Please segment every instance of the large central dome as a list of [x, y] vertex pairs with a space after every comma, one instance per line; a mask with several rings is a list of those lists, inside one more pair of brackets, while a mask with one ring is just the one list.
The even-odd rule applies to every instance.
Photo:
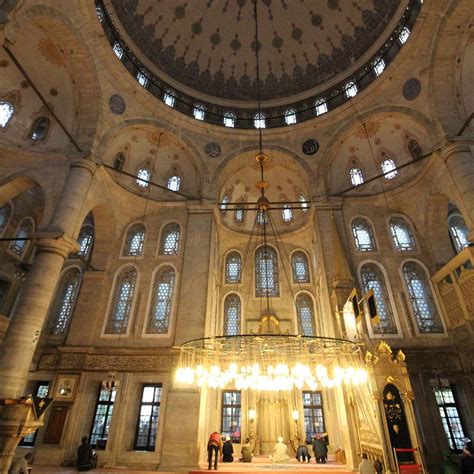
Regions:
[[[129, 45], [153, 73], [178, 89], [218, 101], [255, 101], [257, 97], [254, 6], [254, 0], [109, 0], [112, 6], [122, 34], [130, 40]], [[328, 81], [343, 79], [346, 74], [364, 60], [364, 55], [386, 40], [391, 31], [388, 27], [397, 15], [402, 0], [257, 0], [259, 32], [261, 95], [262, 100], [283, 99], [311, 92]]]

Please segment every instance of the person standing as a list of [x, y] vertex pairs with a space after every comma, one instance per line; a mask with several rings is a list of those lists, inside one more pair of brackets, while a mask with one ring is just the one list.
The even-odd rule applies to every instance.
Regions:
[[211, 470], [213, 456], [214, 454], [214, 469], [217, 470], [218, 458], [222, 450], [222, 447], [220, 435], [217, 431], [210, 434], [207, 446], [208, 456], [208, 470]]
[[78, 471], [87, 471], [95, 468], [97, 463], [97, 459], [96, 455], [91, 446], [88, 442], [88, 436], [83, 436], [81, 440], [82, 444], [79, 447], [77, 451], [77, 465]]
[[315, 438], [312, 444], [314, 455], [316, 459], [316, 463], [326, 463], [327, 461], [327, 456], [328, 452], [327, 445], [325, 441], [319, 433], [317, 433]]
[[362, 456], [362, 460], [360, 464], [359, 465], [359, 473], [362, 474], [375, 474], [375, 472], [374, 468], [372, 464], [368, 459], [367, 453], [363, 453]]

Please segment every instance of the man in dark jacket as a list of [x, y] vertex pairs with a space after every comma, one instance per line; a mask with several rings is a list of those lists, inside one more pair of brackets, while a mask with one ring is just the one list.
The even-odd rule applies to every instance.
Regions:
[[233, 446], [231, 440], [229, 436], [227, 436], [222, 448], [222, 455], [223, 453], [222, 461], [226, 463], [231, 462], [233, 462]]
[[95, 468], [97, 463], [96, 455], [91, 446], [88, 442], [88, 438], [89, 437], [85, 436], [81, 439], [82, 443], [79, 447], [77, 451], [77, 463], [78, 471], [87, 471]]
[[313, 450], [316, 460], [317, 463], [326, 463], [328, 450], [327, 449], [327, 445], [325, 441], [321, 436], [319, 433], [317, 433], [312, 445], [313, 446]]
[[309, 453], [308, 449], [306, 445], [302, 444], [298, 446], [296, 453], [296, 459], [300, 462], [310, 462], [311, 457]]

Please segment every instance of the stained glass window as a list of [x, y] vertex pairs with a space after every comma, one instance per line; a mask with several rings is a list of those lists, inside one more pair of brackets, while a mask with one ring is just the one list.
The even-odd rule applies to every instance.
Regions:
[[162, 384], [148, 384], [143, 385], [137, 426], [134, 447], [135, 450], [154, 451], [155, 449], [162, 394]]
[[179, 191], [181, 182], [181, 177], [178, 175], [173, 175], [169, 177], [167, 183], [167, 188], [172, 191], [176, 192]]
[[136, 184], [141, 188], [148, 188], [150, 185], [149, 181], [151, 181], [152, 174], [150, 170], [147, 168], [140, 168], [137, 173]]
[[234, 113], [230, 112], [226, 112], [225, 114], [224, 112], [223, 122], [226, 127], [231, 127], [231, 128], [235, 127], [236, 117]]
[[225, 298], [224, 305], [224, 335], [237, 335], [241, 333], [241, 301], [239, 296], [235, 294], [230, 294]]
[[416, 261], [408, 261], [403, 266], [403, 274], [410, 304], [420, 333], [444, 333], [442, 324], [425, 270]]
[[386, 159], [382, 161], [380, 166], [385, 178], [389, 180], [394, 178], [398, 175], [398, 170], [396, 169], [396, 165], [393, 159]]
[[156, 274], [153, 290], [151, 309], [148, 319], [147, 332], [149, 334], [164, 334], [168, 332], [169, 328], [175, 278], [175, 272], [173, 268], [169, 266], [163, 268]]
[[255, 257], [255, 271], [256, 293], [256, 297], [263, 297], [268, 296], [272, 297], [279, 296], [278, 258], [275, 250], [271, 247], [266, 247], [261, 246], [256, 252]]
[[0, 207], [0, 236], [2, 236], [9, 222], [10, 218], [12, 214], [12, 208], [11, 204], [7, 203]]
[[180, 228], [179, 224], [175, 223], [168, 223], [163, 229], [161, 234], [160, 251], [160, 255], [177, 255], [179, 251], [180, 232]]
[[364, 177], [361, 169], [357, 167], [354, 167], [350, 169], [349, 173], [351, 182], [353, 186], [357, 186], [363, 184], [364, 182]]
[[80, 248], [78, 255], [82, 256], [85, 260], [89, 261], [91, 253], [93, 243], [94, 239], [94, 230], [93, 226], [89, 225], [84, 225], [81, 229], [77, 240]]
[[284, 118], [286, 125], [296, 124], [297, 122], [296, 111], [293, 109], [287, 109], [284, 114]]
[[445, 433], [448, 440], [449, 446], [452, 450], [459, 451], [464, 448], [466, 435], [464, 431], [454, 395], [451, 387], [434, 387], [434, 392]]
[[310, 282], [308, 261], [307, 257], [305, 253], [301, 251], [298, 251], [293, 253], [291, 258], [293, 275], [293, 279], [294, 283], [308, 283]]
[[360, 252], [376, 251], [377, 249], [373, 233], [372, 227], [368, 221], [364, 218], [360, 217], [353, 220], [352, 225], [352, 231], [356, 250]]
[[306, 437], [306, 442], [311, 443], [316, 434], [326, 432], [325, 425], [322, 397], [322, 393], [318, 391], [303, 391], [302, 394], [303, 401], [304, 421]]
[[295, 302], [298, 320], [298, 330], [301, 335], [308, 336], [315, 336], [316, 333], [315, 328], [314, 307], [312, 299], [308, 294], [304, 293], [300, 293], [296, 298]]
[[119, 171], [123, 170], [125, 162], [125, 157], [123, 153], [121, 152], [120, 152], [116, 154], [113, 165], [115, 169]]
[[242, 261], [241, 257], [239, 253], [234, 251], [229, 253], [226, 258], [225, 269], [225, 283], [239, 283], [241, 280]]
[[448, 221], [449, 231], [457, 252], [461, 251], [469, 245], [468, 236], [468, 230], [465, 222], [461, 215], [454, 214], [448, 217]]
[[281, 213], [282, 211], [282, 218], [283, 222], [291, 222], [293, 218], [293, 213], [290, 205], [288, 204], [283, 204]]
[[256, 113], [254, 116], [254, 127], [257, 128], [255, 129], [266, 128], [266, 117], [264, 113]]
[[228, 435], [233, 443], [240, 443], [241, 439], [241, 391], [231, 390], [233, 391], [223, 391], [222, 396], [221, 430], [222, 435]]
[[65, 336], [77, 299], [80, 287], [82, 274], [78, 268], [72, 267], [64, 272], [59, 282], [52, 312], [49, 334], [55, 336]]
[[416, 246], [410, 227], [404, 219], [400, 217], [391, 217], [389, 224], [395, 248], [399, 251], [405, 251], [414, 250]]
[[7, 101], [0, 100], [0, 128], [5, 128], [8, 124], [12, 117], [14, 113], [15, 109], [11, 103]]
[[364, 291], [367, 292], [372, 289], [374, 293], [378, 312], [380, 319], [380, 323], [373, 328], [375, 334], [397, 334], [397, 329], [394, 320], [394, 316], [392, 308], [384, 275], [382, 271], [376, 263], [367, 263], [362, 266], [360, 271], [361, 279], [361, 285]]
[[31, 140], [36, 141], [44, 141], [47, 137], [48, 133], [51, 123], [50, 119], [47, 117], [39, 117], [35, 119], [30, 131], [30, 135]]
[[89, 442], [93, 447], [98, 448], [105, 449], [106, 443], [108, 438], [116, 396], [116, 389], [108, 390], [101, 387], [99, 390], [98, 398], [96, 404], [93, 421], [89, 438]]
[[17, 228], [15, 233], [15, 237], [17, 240], [10, 242], [9, 250], [20, 257], [23, 257], [29, 244], [29, 240], [20, 240], [23, 239], [30, 239], [34, 230], [34, 226], [33, 221], [29, 218], [24, 218], [21, 222]]
[[130, 266], [123, 269], [118, 276], [116, 280], [112, 301], [105, 332], [107, 334], [126, 334], [129, 319], [131, 314], [137, 276], [137, 271], [135, 267]]
[[316, 116], [319, 116], [327, 112], [328, 110], [328, 108], [326, 100], [322, 98], [321, 98], [317, 100], [316, 100], [314, 104], [315, 112]]
[[145, 225], [138, 223], [132, 226], [128, 231], [124, 251], [124, 256], [138, 256], [142, 255], [143, 251], [143, 247], [145, 238]]

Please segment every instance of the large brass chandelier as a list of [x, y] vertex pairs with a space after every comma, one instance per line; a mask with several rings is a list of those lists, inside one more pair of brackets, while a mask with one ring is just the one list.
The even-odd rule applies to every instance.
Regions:
[[[278, 319], [270, 311], [270, 293], [266, 291], [266, 311], [262, 314], [258, 333], [208, 337], [189, 341], [181, 345], [176, 377], [176, 381], [181, 384], [217, 389], [232, 388], [239, 390], [265, 390], [274, 391], [298, 389], [314, 390], [339, 386], [344, 384], [355, 385], [367, 382], [367, 373], [363, 367], [363, 359], [360, 345], [351, 341], [333, 338], [284, 334], [280, 331]], [[277, 235], [270, 211], [282, 209], [282, 202], [270, 202], [264, 193], [270, 184], [264, 179], [264, 164], [269, 158], [263, 151], [262, 140], [262, 128], [258, 126], [259, 150], [255, 157], [260, 166], [260, 180], [255, 184], [261, 195], [256, 202], [242, 203], [218, 203], [228, 208], [245, 208], [250, 211], [256, 211], [256, 219], [262, 230], [262, 247], [267, 253], [267, 226], [271, 229], [276, 242]], [[259, 50], [257, 8], [258, 0], [254, 0], [255, 40], [258, 112], [261, 117], [259, 61]], [[286, 208], [297, 209], [302, 205], [309, 206], [310, 201], [299, 201], [295, 203], [285, 203]], [[265, 258], [264, 273], [267, 291], [271, 271]]]

